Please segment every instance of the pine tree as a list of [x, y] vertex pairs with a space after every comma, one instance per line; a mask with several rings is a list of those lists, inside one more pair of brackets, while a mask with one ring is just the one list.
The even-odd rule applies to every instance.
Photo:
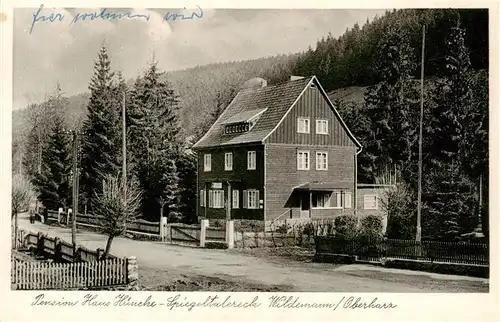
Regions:
[[68, 103], [67, 99], [62, 95], [62, 91], [59, 85], [58, 85], [54, 94], [50, 96], [46, 104], [46, 111], [51, 117], [51, 127], [46, 146], [42, 153], [41, 171], [35, 175], [34, 180], [35, 185], [39, 193], [39, 198], [47, 209], [57, 209], [60, 207], [66, 208], [70, 205], [71, 199], [71, 186], [70, 182], [71, 178], [71, 154], [70, 139], [65, 129], [64, 111]]
[[464, 43], [464, 30], [457, 26], [451, 29], [445, 44], [447, 49], [446, 63], [441, 72], [443, 77], [439, 80], [433, 94], [433, 99], [435, 106], [433, 113], [433, 141], [431, 147], [430, 166], [433, 170], [432, 183], [432, 195], [429, 201], [429, 215], [439, 222], [438, 229], [435, 233], [440, 239], [453, 240], [460, 238], [461, 234], [472, 231], [474, 227], [474, 212], [472, 207], [471, 190], [471, 183], [465, 171], [465, 166], [468, 162], [465, 151], [470, 143], [465, 124], [469, 122], [471, 117], [469, 108], [472, 104], [472, 87], [469, 56]]
[[86, 204], [91, 206], [90, 202], [93, 197], [102, 187], [102, 181], [107, 174], [115, 175], [119, 172], [121, 144], [119, 108], [116, 104], [116, 100], [113, 94], [113, 78], [114, 74], [111, 69], [111, 62], [108, 54], [106, 45], [103, 44], [99, 52], [98, 57], [94, 65], [94, 74], [91, 79], [89, 87], [90, 91], [90, 99], [87, 107], [88, 111], [88, 116], [83, 125], [82, 160], [82, 168], [81, 185], [84, 199]]
[[182, 154], [179, 160], [177, 169], [179, 174], [180, 200], [180, 206], [179, 210], [182, 215], [183, 222], [188, 223], [197, 223], [197, 178], [196, 174], [197, 170], [197, 154], [189, 150], [185, 150]]
[[181, 129], [178, 123], [178, 100], [177, 96], [162, 72], [158, 71], [157, 62], [153, 60], [141, 79], [136, 80], [131, 96], [130, 117], [130, 148], [134, 163], [134, 171], [144, 192], [142, 200], [142, 208], [144, 215], [156, 220], [159, 216], [161, 204], [165, 203], [165, 208], [172, 213], [172, 216], [178, 216], [179, 199], [178, 177], [176, 162], [178, 161], [181, 142], [180, 135]]
[[35, 185], [39, 193], [39, 198], [46, 208], [51, 209], [57, 209], [61, 207], [66, 209], [71, 204], [71, 154], [70, 141], [64, 127], [64, 123], [61, 115], [53, 115], [55, 123], [49, 136], [49, 141], [47, 147], [44, 151], [42, 160], [43, 164], [41, 173], [36, 175], [35, 180]]
[[415, 165], [414, 159], [417, 136], [416, 129], [417, 129], [416, 116], [418, 97], [412, 76], [415, 68], [414, 58], [406, 36], [399, 28], [389, 30], [379, 47], [377, 70], [382, 81], [377, 85], [370, 87], [365, 95], [365, 103], [371, 126], [370, 135], [367, 139], [366, 155], [371, 164], [366, 165], [367, 171], [373, 171], [373, 176], [383, 171], [388, 167], [398, 166], [404, 176], [409, 177]]

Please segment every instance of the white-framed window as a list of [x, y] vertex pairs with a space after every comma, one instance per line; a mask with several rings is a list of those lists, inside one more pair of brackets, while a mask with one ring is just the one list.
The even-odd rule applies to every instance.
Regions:
[[225, 153], [225, 171], [232, 171], [233, 169], [233, 154], [231, 153]]
[[251, 189], [249, 190], [244, 190], [243, 193], [243, 207], [249, 209], [258, 209], [259, 207], [259, 190]]
[[200, 190], [200, 205], [201, 207], [205, 207], [206, 203], [206, 194], [204, 189]]
[[377, 195], [364, 195], [364, 201], [363, 199], [364, 205], [364, 209], [369, 209], [374, 210], [378, 209], [378, 200]]
[[232, 209], [239, 208], [239, 191], [237, 190], [232, 190]]
[[297, 169], [300, 170], [309, 170], [310, 168], [310, 152], [308, 151], [297, 151]]
[[297, 121], [297, 133], [310, 133], [310, 119], [308, 118], [298, 118]]
[[204, 171], [207, 172], [211, 171], [211, 154], [204, 154]]
[[255, 170], [256, 168], [256, 151], [248, 151], [247, 156], [247, 169], [250, 170]]
[[315, 208], [329, 208], [330, 206], [330, 200], [331, 194], [329, 193], [314, 193], [312, 196], [312, 207]]
[[222, 190], [209, 190], [209, 207], [212, 208], [216, 208], [221, 209], [219, 208], [224, 208], [224, 191]]
[[328, 152], [316, 152], [316, 170], [328, 170]]
[[321, 119], [317, 119], [319, 120], [316, 120], [316, 134], [328, 134], [328, 120]]
[[345, 192], [344, 195], [344, 208], [346, 209], [350, 209], [352, 206], [352, 193], [350, 192]]

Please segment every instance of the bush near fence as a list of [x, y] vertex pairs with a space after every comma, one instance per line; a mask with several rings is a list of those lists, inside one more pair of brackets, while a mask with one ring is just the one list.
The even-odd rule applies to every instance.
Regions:
[[[487, 267], [489, 264], [489, 250], [488, 244], [463, 242], [455, 242], [423, 241], [419, 243], [412, 240], [379, 239], [375, 240], [359, 239], [347, 240], [342, 238], [327, 236], [315, 236], [316, 250], [316, 260], [319, 261], [345, 260], [346, 258], [358, 260], [366, 260], [389, 265], [402, 267], [414, 265], [419, 266], [426, 266], [425, 263], [430, 263], [435, 264], [427, 267], [433, 271], [438, 270], [441, 272], [447, 271], [444, 267], [462, 265]], [[410, 262], [418, 262], [424, 264], [411, 264]]]

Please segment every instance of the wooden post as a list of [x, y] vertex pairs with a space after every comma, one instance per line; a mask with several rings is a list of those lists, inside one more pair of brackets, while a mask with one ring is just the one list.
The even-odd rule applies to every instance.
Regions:
[[309, 218], [312, 218], [312, 193], [310, 190], [309, 195]]
[[201, 222], [200, 240], [200, 247], [205, 247], [206, 237], [206, 229], [208, 225], [208, 219], [202, 219]]
[[60, 239], [57, 237], [55, 237], [54, 242], [54, 258], [56, 262], [61, 262], [62, 257], [61, 250], [61, 246]]
[[417, 206], [417, 213], [416, 236], [416, 241], [420, 244], [421, 238], [421, 212], [422, 204], [421, 206], [422, 184], [422, 154], [423, 118], [423, 111], [424, 89], [424, 65], [425, 43], [425, 26], [424, 24], [422, 34], [422, 45], [421, 68], [421, 96], [419, 128], [419, 135], [418, 174], [418, 192], [417, 199], [418, 197]]
[[227, 221], [231, 220], [231, 206], [232, 206], [231, 202], [232, 198], [231, 191], [231, 184], [228, 182], [227, 181], [228, 186], [227, 190], [227, 194], [226, 201], [227, 199], [226, 212], [226, 219]]
[[98, 259], [99, 260], [102, 258], [104, 250], [103, 252], [103, 249], [99, 248], [98, 249], [97, 247], [96, 251]]
[[228, 247], [228, 249], [233, 249], [234, 247], [234, 220], [230, 220], [226, 221], [226, 240]]
[[137, 258], [133, 256], [127, 258], [127, 281], [128, 287], [126, 287], [130, 290], [138, 290], [138, 277], [139, 279], [138, 265]]

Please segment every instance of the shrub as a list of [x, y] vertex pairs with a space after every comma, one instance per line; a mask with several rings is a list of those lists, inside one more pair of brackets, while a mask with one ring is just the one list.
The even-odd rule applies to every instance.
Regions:
[[280, 226], [276, 229], [276, 233], [287, 234], [289, 229], [290, 229], [290, 225], [286, 224], [284, 224]]
[[352, 215], [343, 215], [335, 218], [335, 236], [342, 239], [351, 240], [357, 237], [357, 218]]
[[302, 234], [305, 234], [310, 237], [310, 236], [314, 235], [315, 229], [315, 228], [312, 222], [307, 222], [303, 227]]
[[359, 231], [359, 237], [370, 240], [379, 241], [383, 236], [383, 228], [382, 217], [375, 215], [367, 215], [361, 219], [361, 225]]

